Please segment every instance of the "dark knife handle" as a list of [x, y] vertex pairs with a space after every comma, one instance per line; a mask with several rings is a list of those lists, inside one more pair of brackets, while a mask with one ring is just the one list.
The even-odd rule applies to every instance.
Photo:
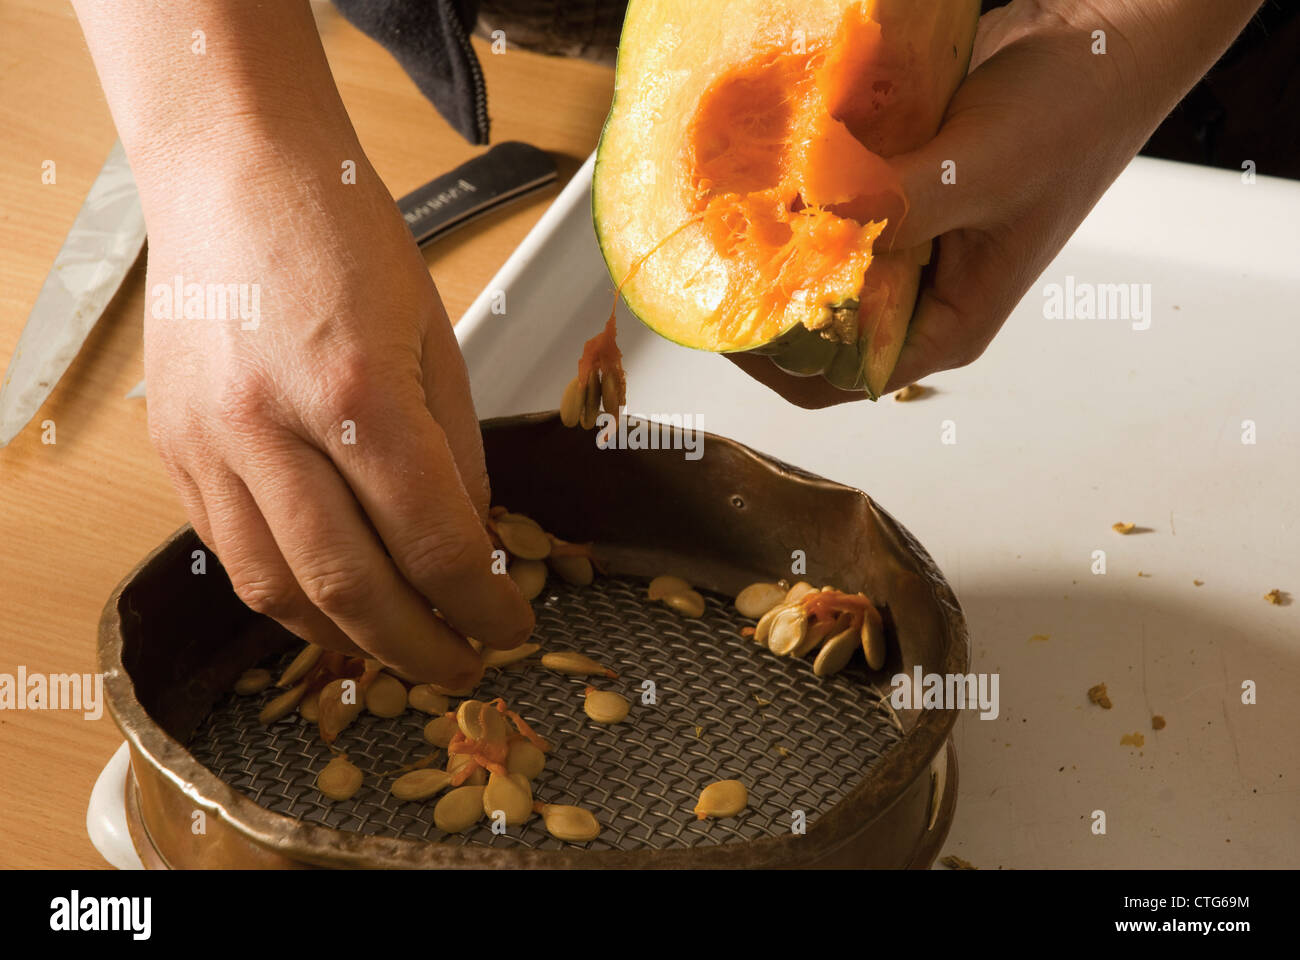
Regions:
[[398, 205], [417, 243], [422, 245], [479, 216], [550, 183], [557, 178], [556, 164], [550, 155], [525, 143], [510, 141], [496, 145], [483, 154], [440, 176], [400, 199]]

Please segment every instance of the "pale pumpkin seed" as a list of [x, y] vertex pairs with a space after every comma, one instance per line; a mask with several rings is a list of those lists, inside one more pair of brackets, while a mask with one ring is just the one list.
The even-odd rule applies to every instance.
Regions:
[[304, 696], [298, 706], [298, 712], [303, 719], [310, 723], [319, 723], [319, 691], [314, 695]]
[[529, 518], [522, 515], [507, 513], [495, 520], [495, 530], [502, 543], [510, 554], [518, 559], [543, 560], [550, 554], [551, 542], [542, 528]]
[[460, 730], [468, 739], [476, 741], [482, 739], [484, 730], [482, 719], [484, 702], [473, 699], [462, 701], [456, 711], [456, 721]]
[[683, 593], [693, 590], [691, 584], [679, 577], [672, 575], [661, 575], [651, 580], [648, 589], [648, 596], [650, 600], [655, 601], [662, 600], [669, 595]]
[[547, 559], [551, 566], [559, 576], [569, 584], [577, 586], [588, 586], [594, 581], [594, 570], [590, 561], [586, 556], [576, 555], [557, 556], [553, 554]]
[[478, 739], [484, 743], [503, 743], [509, 735], [510, 731], [505, 716], [493, 706], [484, 706], [480, 722], [482, 733]]
[[567, 842], [581, 843], [593, 840], [600, 834], [600, 826], [594, 815], [584, 808], [568, 805], [547, 804], [542, 806], [541, 813], [547, 831], [555, 838]]
[[521, 774], [531, 780], [536, 778], [543, 771], [545, 764], [545, 753], [526, 740], [520, 740], [510, 745], [505, 765], [508, 772]]
[[600, 374], [596, 369], [592, 369], [589, 373], [587, 381], [585, 385], [583, 403], [580, 418], [581, 427], [585, 430], [589, 430], [594, 427], [599, 413], [601, 394], [601, 387]]
[[503, 812], [506, 825], [512, 826], [524, 823], [531, 817], [533, 804], [531, 786], [529, 779], [520, 774], [500, 774], [492, 771], [482, 797], [484, 814], [492, 818], [497, 810]]
[[779, 604], [768, 611], [760, 618], [756, 626], [753, 639], [758, 644], [765, 647], [769, 646], [771, 629], [777, 617], [781, 615], [783, 611], [790, 607], [786, 604]]
[[565, 427], [574, 427], [580, 422], [585, 394], [585, 386], [576, 375], [566, 387], [563, 393], [560, 408], [561, 421]]
[[836, 634], [850, 626], [852, 619], [850, 615], [842, 613], [831, 620], [826, 620], [815, 622], [810, 626], [803, 642], [796, 645], [789, 655], [794, 658], [802, 658], [822, 644], [828, 636]]
[[259, 714], [259, 722], [266, 726], [289, 715], [300, 703], [307, 689], [307, 681], [303, 680], [290, 689], [279, 694], [263, 707]]
[[343, 756], [335, 756], [318, 775], [316, 781], [317, 789], [330, 800], [343, 801], [351, 798], [361, 788], [363, 777], [361, 770], [351, 763]]
[[616, 366], [603, 373], [601, 385], [601, 401], [605, 410], [613, 415], [618, 416], [620, 409], [626, 402], [626, 377], [620, 367]]
[[629, 715], [630, 704], [627, 699], [616, 693], [587, 687], [584, 709], [589, 718], [597, 723], [614, 724], [621, 722]]
[[701, 617], [705, 610], [705, 601], [701, 594], [692, 589], [679, 593], [670, 594], [662, 598], [662, 602], [672, 609], [686, 617], [695, 618]]
[[483, 662], [486, 667], [501, 667], [527, 659], [540, 650], [540, 645], [535, 643], [523, 643], [516, 647], [508, 650], [488, 650], [483, 656]]
[[[329, 744], [359, 716], [363, 708], [363, 694], [355, 688], [359, 682], [355, 679], [338, 678], [329, 682], [321, 691], [319, 699], [319, 715], [318, 722], [322, 739]], [[356, 702], [343, 702], [345, 684], [353, 684], [351, 697]]]
[[430, 769], [418, 769], [405, 774], [393, 782], [391, 789], [392, 795], [399, 800], [406, 801], [427, 799], [446, 789], [451, 784], [451, 775], [445, 771]]
[[[445, 772], [454, 776], [461, 767], [473, 761], [473, 757], [468, 754], [449, 754]], [[481, 786], [487, 783], [487, 773], [484, 768], [480, 767], [473, 771], [465, 781], [467, 785]]]
[[234, 692], [239, 695], [250, 695], [260, 692], [270, 685], [272, 677], [268, 670], [261, 668], [253, 668], [243, 672], [235, 682], [233, 688]]
[[748, 803], [748, 795], [746, 787], [739, 780], [722, 780], [710, 784], [703, 789], [694, 811], [698, 819], [728, 817], [737, 815], [745, 809]]
[[864, 619], [860, 633], [860, 638], [863, 651], [869, 666], [873, 670], [878, 670], [883, 667], [886, 655], [886, 643], [883, 620], [878, 611], [872, 606], [867, 606], [864, 610]]
[[812, 593], [818, 592], [817, 588], [806, 582], [800, 581], [795, 584], [790, 588], [785, 597], [785, 603], [793, 603]]
[[430, 684], [419, 684], [411, 688], [408, 694], [408, 700], [411, 707], [424, 713], [437, 715], [446, 713], [450, 707], [448, 697], [435, 691]]
[[545, 667], [560, 673], [577, 676], [596, 675], [601, 675], [611, 679], [618, 677], [615, 672], [588, 657], [574, 651], [558, 651], [544, 654], [540, 662]]
[[851, 622], [848, 627], [827, 640], [814, 660], [813, 671], [816, 676], [823, 677], [835, 674], [846, 666], [860, 642], [859, 633], [856, 624]]
[[458, 833], [477, 823], [483, 816], [483, 799], [484, 787], [479, 785], [465, 785], [452, 790], [439, 800], [434, 809], [434, 820], [436, 828], [447, 833]]
[[295, 684], [311, 670], [323, 654], [323, 648], [309, 643], [284, 670], [276, 685], [280, 687], [289, 687]]
[[396, 678], [386, 674], [379, 674], [365, 690], [366, 709], [372, 714], [382, 718], [391, 718], [399, 716], [404, 713], [407, 705], [407, 691], [405, 686]]
[[803, 643], [807, 635], [809, 627], [807, 612], [800, 605], [786, 605], [778, 612], [771, 623], [767, 643], [770, 650], [779, 656], [790, 656], [795, 649]]
[[454, 735], [458, 730], [458, 725], [454, 716], [446, 714], [432, 718], [426, 725], [423, 734], [425, 740], [433, 745], [446, 749]]
[[523, 596], [530, 601], [536, 598], [544, 589], [547, 577], [547, 568], [546, 563], [540, 560], [517, 559], [508, 567], [508, 574], [514, 582]]
[[757, 620], [774, 607], [783, 602], [787, 591], [778, 584], [766, 582], [757, 582], [746, 587], [736, 596], [735, 607], [743, 616]]

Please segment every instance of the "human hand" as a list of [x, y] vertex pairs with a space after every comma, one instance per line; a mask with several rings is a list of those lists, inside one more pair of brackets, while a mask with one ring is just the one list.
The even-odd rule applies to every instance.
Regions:
[[[983, 353], [1018, 302], [1160, 122], [1238, 34], [1258, 5], [1258, 0], [1229, 0], [1211, 5], [1192, 0], [1016, 0], [981, 17], [969, 75], [955, 93], [938, 134], [918, 150], [888, 160], [902, 182], [910, 207], [901, 223], [893, 224], [879, 242], [903, 250], [938, 238], [898, 362], [887, 389], [892, 391], [929, 375], [971, 363]], [[820, 377], [793, 377], [758, 355], [734, 355], [728, 359], [796, 405], [811, 409], [863, 399], [863, 393], [839, 390]], [[1093, 30], [1106, 31], [1106, 54], [1094, 53]], [[947, 160], [955, 164], [956, 183], [944, 183], [940, 177]]]
[[[426, 267], [384, 186], [347, 139], [281, 124], [273, 148], [245, 144], [228, 152], [238, 163], [176, 164], [166, 184], [145, 187], [150, 232], [145, 341], [150, 435], [201, 539], [218, 555], [242, 601], [320, 647], [375, 656], [404, 675], [463, 688], [477, 680], [483, 665], [462, 634], [499, 649], [518, 645], [532, 632], [532, 611], [509, 577], [491, 573], [491, 545], [484, 526], [490, 498], [480, 435], [462, 356]], [[258, 321], [169, 318], [153, 315], [177, 276], [185, 283], [257, 285]], [[356, 184], [341, 183], [339, 150], [357, 161]]]

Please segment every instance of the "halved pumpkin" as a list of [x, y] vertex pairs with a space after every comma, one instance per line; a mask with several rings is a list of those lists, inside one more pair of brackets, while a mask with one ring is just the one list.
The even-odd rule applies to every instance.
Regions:
[[980, 0], [732, 0], [710, 4], [692, 0], [631, 0], [620, 43], [614, 99], [597, 152], [593, 189], [596, 234], [611, 274], [630, 310], [657, 333], [689, 347], [718, 352], [758, 351], [795, 375], [822, 375], [843, 389], [882, 393], [902, 348], [929, 249], [876, 250], [884, 225], [907, 213], [902, 188], [884, 158], [915, 149], [934, 136], [950, 98], [966, 72], [979, 14]]

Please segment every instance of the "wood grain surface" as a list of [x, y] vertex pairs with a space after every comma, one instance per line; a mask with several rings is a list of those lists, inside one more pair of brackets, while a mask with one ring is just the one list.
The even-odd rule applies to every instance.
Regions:
[[[147, 438], [144, 402], [123, 397], [143, 375], [141, 337], [144, 296], [143, 256], [34, 423], [0, 452], [0, 672], [84, 673], [93, 669], [96, 628], [102, 605], [115, 584], [139, 559], [186, 519]], [[0, 0], [0, 233], [4, 254], [0, 277], [0, 358], [7, 362], [51, 264], [116, 135], [72, 7], [61, 0]], [[497, 55], [475, 40], [488, 83], [493, 142], [518, 138], [553, 153], [560, 167], [560, 184], [462, 228], [424, 251], [450, 316], [458, 318], [596, 144], [612, 91], [612, 71], [603, 66], [512, 51]], [[86, 721], [80, 712], [0, 710], [0, 867], [105, 867], [85, 833], [86, 805], [95, 779], [122, 739], [108, 715]], [[339, 87], [370, 160], [396, 197], [483, 151], [467, 144], [450, 129], [385, 51], [321, 4], [317, 6], [322, 36]], [[42, 444], [39, 420], [55, 420], [58, 443]], [[42, 163], [57, 164], [57, 184], [42, 185]]]

